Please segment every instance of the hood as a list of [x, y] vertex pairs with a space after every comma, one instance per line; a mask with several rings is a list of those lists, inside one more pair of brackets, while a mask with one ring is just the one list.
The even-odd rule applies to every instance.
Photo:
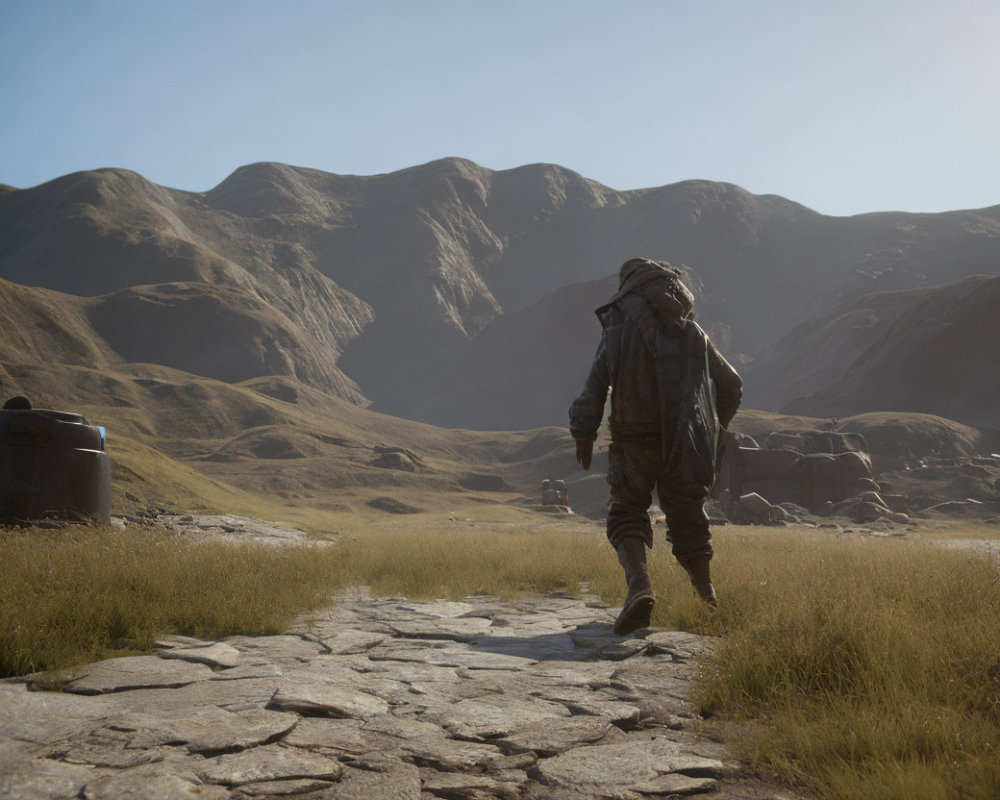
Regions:
[[598, 316], [602, 316], [610, 306], [629, 294], [637, 294], [649, 304], [657, 318], [662, 322], [681, 322], [692, 317], [694, 297], [689, 288], [683, 283], [681, 271], [666, 262], [658, 262], [643, 258], [634, 258], [623, 263], [619, 271], [620, 284], [617, 292], [608, 302], [596, 309]]

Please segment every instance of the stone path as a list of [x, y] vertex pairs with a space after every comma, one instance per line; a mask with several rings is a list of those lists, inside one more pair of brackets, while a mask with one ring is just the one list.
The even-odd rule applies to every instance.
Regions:
[[219, 643], [166, 636], [158, 654], [97, 662], [77, 672], [62, 693], [31, 691], [31, 679], [0, 681], [0, 797], [22, 800], [139, 800], [281, 798], [316, 800], [575, 800], [677, 797], [709, 792], [724, 800], [768, 800], [791, 797], [750, 779], [720, 744], [697, 738], [695, 713], [683, 699], [696, 672], [696, 658], [711, 641], [685, 632], [651, 631], [643, 638], [620, 638], [609, 631], [614, 612], [590, 598], [549, 597], [510, 601], [479, 597], [460, 602], [373, 599], [359, 594], [342, 598], [331, 608], [304, 618], [285, 635], [229, 638]]

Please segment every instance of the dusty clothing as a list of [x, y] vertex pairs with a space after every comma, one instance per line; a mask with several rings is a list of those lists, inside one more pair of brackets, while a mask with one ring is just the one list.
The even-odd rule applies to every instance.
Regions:
[[[651, 546], [652, 535], [647, 512], [654, 486], [667, 519], [668, 539], [680, 561], [711, 550], [709, 531], [702, 505], [714, 470], [714, 442], [718, 426], [726, 427], [737, 411], [743, 388], [738, 374], [719, 353], [703, 331], [689, 317], [692, 300], [677, 271], [643, 259], [635, 259], [622, 266], [621, 288], [609, 303], [596, 310], [604, 331], [583, 391], [570, 408], [570, 430], [575, 439], [594, 440], [601, 421], [609, 388], [611, 392], [609, 471], [610, 495], [607, 533], [614, 545], [625, 536], [640, 536]], [[701, 425], [707, 462], [685, 460], [692, 446], [692, 429]]]
[[623, 538], [637, 535], [651, 548], [654, 540], [648, 511], [655, 485], [658, 502], [666, 517], [667, 541], [671, 543], [674, 556], [682, 563], [699, 555], [712, 553], [710, 531], [703, 504], [708, 490], [705, 485], [681, 480], [676, 471], [665, 466], [661, 451], [659, 437], [612, 442], [609, 451], [608, 481], [610, 486], [607, 522], [607, 536], [615, 548]]

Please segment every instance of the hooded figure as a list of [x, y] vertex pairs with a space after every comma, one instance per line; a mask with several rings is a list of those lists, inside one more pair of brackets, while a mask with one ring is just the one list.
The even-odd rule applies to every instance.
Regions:
[[570, 408], [570, 430], [576, 442], [577, 460], [587, 470], [609, 389], [611, 393], [607, 534], [625, 571], [628, 593], [625, 605], [614, 626], [615, 633], [626, 634], [648, 625], [654, 602], [646, 566], [646, 547], [652, 547], [652, 529], [647, 511], [655, 488], [667, 522], [667, 539], [677, 560], [687, 571], [698, 594], [714, 607], [717, 598], [710, 579], [711, 537], [703, 502], [714, 479], [716, 451], [720, 428], [726, 427], [738, 409], [742, 391], [742, 380], [693, 319], [693, 295], [683, 281], [682, 273], [668, 264], [638, 257], [621, 265], [619, 291], [596, 311], [604, 332], [583, 391]]

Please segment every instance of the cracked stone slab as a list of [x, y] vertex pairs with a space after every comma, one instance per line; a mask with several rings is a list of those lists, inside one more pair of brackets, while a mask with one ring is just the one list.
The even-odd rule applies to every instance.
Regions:
[[280, 711], [293, 711], [304, 716], [352, 718], [364, 719], [387, 713], [390, 705], [383, 699], [354, 689], [347, 685], [330, 683], [316, 685], [304, 683], [283, 686], [276, 691], [267, 705], [268, 709]]
[[382, 771], [365, 770], [346, 767], [340, 780], [333, 789], [321, 796], [323, 800], [421, 800], [421, 780], [418, 768], [410, 764], [399, 762]]
[[97, 778], [87, 783], [82, 793], [83, 800], [142, 800], [146, 798], [167, 798], [181, 800], [228, 800], [230, 794], [228, 790], [220, 786], [206, 785], [182, 776], [169, 774], [149, 775], [125, 772], [125, 773]]
[[388, 624], [397, 635], [405, 638], [455, 641], [460, 642], [470, 641], [484, 634], [491, 626], [490, 620], [477, 617], [468, 618], [433, 619], [410, 621], [399, 621], [389, 620]]
[[247, 663], [215, 673], [210, 680], [215, 681], [229, 681], [259, 678], [280, 678], [284, 674], [279, 668], [268, 662], [261, 663]]
[[541, 780], [548, 784], [607, 794], [630, 790], [639, 785], [647, 785], [664, 775], [677, 773], [690, 777], [720, 778], [726, 771], [721, 761], [682, 754], [679, 746], [671, 741], [659, 739], [651, 741], [632, 741], [619, 744], [601, 745], [577, 748], [557, 756], [539, 761], [536, 769]]
[[524, 697], [502, 695], [472, 700], [462, 700], [440, 715], [439, 724], [453, 736], [460, 739], [481, 740], [503, 737], [526, 725], [542, 720], [557, 719], [570, 716], [570, 712], [561, 704]]
[[448, 772], [461, 772], [486, 768], [498, 762], [502, 757], [502, 750], [492, 745], [445, 738], [441, 734], [421, 739], [404, 740], [400, 744], [401, 750], [416, 764]]
[[665, 653], [671, 656], [675, 661], [685, 661], [697, 659], [711, 650], [716, 645], [717, 640], [711, 637], [678, 631], [656, 631], [647, 635], [644, 640], [650, 645], [650, 653]]
[[203, 761], [197, 769], [199, 777], [208, 783], [232, 786], [263, 781], [311, 779], [338, 780], [345, 769], [338, 761], [313, 752], [273, 744], [234, 754], [227, 754]]
[[440, 655], [432, 658], [426, 662], [431, 664], [452, 665], [439, 662], [457, 662], [454, 666], [460, 666], [470, 670], [522, 670], [536, 663], [537, 659], [526, 656], [472, 649], [463, 652], [455, 651], [439, 651]]
[[578, 662], [568, 666], [565, 661], [542, 661], [530, 667], [527, 671], [535, 677], [557, 686], [589, 688], [594, 689], [603, 688], [610, 685], [612, 674], [620, 667], [616, 665], [599, 662]]
[[336, 787], [336, 783], [329, 781], [313, 779], [295, 779], [293, 780], [286, 780], [266, 781], [240, 785], [239, 790], [240, 797], [256, 797], [269, 798], [293, 796], [316, 792], [321, 792]]
[[160, 657], [166, 659], [177, 659], [204, 664], [214, 669], [227, 669], [239, 666], [242, 660], [242, 656], [238, 650], [225, 643], [219, 642], [207, 646], [201, 645], [186, 647], [176, 647], [159, 653]]
[[228, 637], [224, 642], [255, 660], [282, 664], [296, 662], [306, 662], [326, 652], [325, 648], [320, 642], [306, 640], [300, 636], [290, 635], [259, 636], [258, 637], [240, 636]]
[[314, 718], [302, 718], [294, 729], [282, 741], [284, 745], [314, 750], [332, 750], [353, 755], [360, 755], [371, 751], [377, 747], [377, 741], [364, 733], [361, 720], [345, 718], [338, 719]]
[[87, 666], [86, 673], [64, 685], [65, 692], [90, 695], [154, 688], [174, 688], [209, 679], [215, 673], [203, 664], [180, 661], [171, 661], [152, 656], [135, 656], [104, 660]]
[[52, 748], [45, 756], [68, 764], [124, 769], [162, 761], [171, 754], [170, 748], [152, 748], [141, 750], [127, 750], [124, 742], [113, 743], [109, 742], [84, 741], [73, 743], [68, 743]]
[[424, 770], [421, 774], [422, 787], [425, 792], [429, 792], [436, 797], [451, 798], [477, 798], [480, 792], [495, 792], [500, 786], [495, 779], [482, 775], [462, 774]]
[[677, 797], [712, 792], [718, 788], [718, 781], [712, 778], [700, 777], [695, 777], [674, 773], [669, 773], [648, 781], [636, 784], [631, 787], [633, 791], [644, 795]]
[[190, 753], [219, 753], [248, 749], [282, 737], [296, 727], [300, 717], [294, 714], [263, 710], [232, 712], [215, 707], [209, 707], [192, 711], [182, 710], [168, 717], [163, 717], [139, 713], [114, 722], [114, 730], [129, 732], [127, 747], [133, 749], [147, 748], [165, 745], [181, 745]]
[[666, 694], [683, 701], [687, 694], [692, 676], [685, 670], [672, 662], [648, 658], [629, 662], [613, 673], [610, 687], [613, 691], [622, 692], [636, 698], [643, 697], [654, 699]]
[[0, 743], [11, 740], [18, 740], [40, 744], [50, 744], [85, 735], [97, 725], [102, 718], [114, 713], [117, 709], [117, 697], [110, 695], [89, 696], [28, 690], [25, 684], [0, 684]]
[[329, 636], [319, 634], [318, 639], [326, 648], [329, 654], [340, 655], [361, 654], [382, 643], [389, 638], [387, 634], [348, 629]]
[[0, 770], [0, 797], [21, 800], [64, 800], [78, 796], [89, 779], [93, 778], [93, 770], [87, 767], [67, 764], [42, 758], [20, 760], [15, 771]]
[[614, 727], [609, 720], [595, 717], [572, 717], [565, 719], [548, 719], [524, 726], [496, 741], [497, 745], [507, 753], [533, 752], [544, 757], [554, 756], [585, 744], [591, 744], [602, 741], [611, 733]]
[[626, 728], [633, 727], [638, 723], [640, 716], [639, 706], [610, 699], [598, 692], [559, 688], [551, 689], [530, 689], [530, 694], [548, 701], [562, 704], [574, 714], [601, 717], [620, 727]]
[[412, 603], [402, 603], [395, 605], [396, 609], [413, 613], [421, 616], [443, 618], [457, 618], [475, 611], [477, 606], [469, 603], [443, 600], [437, 600], [432, 602]]

